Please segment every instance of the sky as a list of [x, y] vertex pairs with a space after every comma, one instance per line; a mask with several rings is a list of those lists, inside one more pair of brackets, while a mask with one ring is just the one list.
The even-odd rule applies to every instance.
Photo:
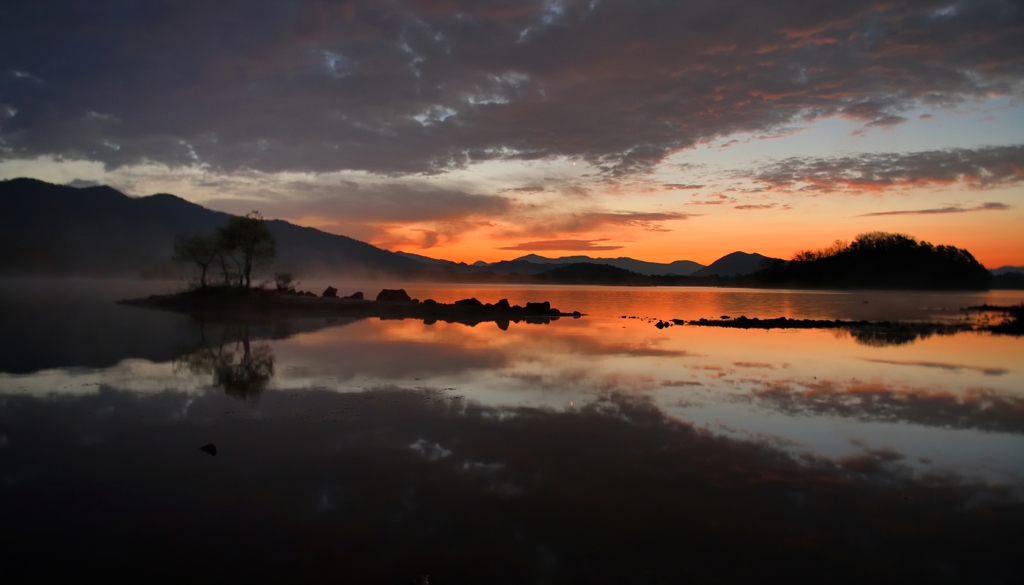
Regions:
[[134, 196], [166, 191], [211, 208], [236, 213], [251, 211], [355, 238], [389, 249], [466, 262], [510, 259], [527, 254], [621, 256], [659, 262], [687, 259], [706, 264], [736, 249], [783, 258], [875, 230], [905, 233], [933, 243], [967, 248], [987, 267], [1024, 263], [1024, 0], [929, 1], [685, 0], [172, 0], [0, 1], [0, 179], [26, 176], [74, 186], [108, 184]]

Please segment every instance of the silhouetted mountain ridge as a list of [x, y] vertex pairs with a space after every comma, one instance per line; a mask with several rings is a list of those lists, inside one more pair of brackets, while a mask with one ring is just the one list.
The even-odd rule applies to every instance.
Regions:
[[[0, 274], [83, 276], [174, 276], [182, 271], [170, 259], [174, 237], [211, 233], [226, 224], [231, 215], [211, 210], [169, 194], [131, 197], [107, 186], [77, 188], [52, 184], [32, 179], [0, 180]], [[270, 220], [267, 225], [277, 240], [276, 269], [295, 271], [305, 275], [380, 272], [420, 274], [423, 270], [422, 264], [354, 239], [292, 224], [281, 220]]]

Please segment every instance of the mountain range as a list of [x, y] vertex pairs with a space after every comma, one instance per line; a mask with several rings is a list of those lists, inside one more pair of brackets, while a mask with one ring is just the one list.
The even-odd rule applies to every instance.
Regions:
[[[32, 179], [0, 180], [0, 275], [121, 276], [168, 277], [180, 274], [182, 268], [171, 261], [170, 254], [175, 237], [208, 234], [226, 224], [231, 215], [214, 211], [167, 193], [134, 198], [107, 186], [79, 187], [52, 184]], [[377, 274], [415, 278], [472, 280], [473, 275], [536, 275], [578, 264], [606, 265], [644, 276], [734, 276], [755, 273], [769, 258], [755, 253], [733, 252], [706, 266], [686, 259], [663, 264], [624, 257], [604, 258], [579, 255], [552, 258], [531, 254], [507, 261], [494, 262], [458, 263], [405, 252], [391, 252], [354, 239], [277, 220], [268, 220], [268, 227], [277, 239], [276, 271], [292, 271], [305, 277], [317, 275], [362, 276]]]
[[[211, 210], [167, 193], [135, 198], [105, 186], [78, 188], [56, 185], [32, 179], [0, 180], [0, 275], [121, 276], [166, 277], [180, 274], [181, 268], [170, 260], [174, 237], [208, 234], [227, 223], [231, 215]], [[292, 224], [281, 220], [269, 220], [268, 227], [277, 240], [276, 270], [293, 270], [302, 274], [420, 273], [423, 264], [354, 239]]]
[[551, 258], [533, 254], [529, 254], [512, 260], [489, 263], [481, 261], [470, 264], [453, 262], [399, 251], [395, 254], [432, 266], [442, 266], [461, 272], [486, 271], [501, 274], [538, 274], [576, 264], [595, 264], [612, 266], [637, 274], [648, 276], [680, 275], [685, 276], [733, 276], [750, 274], [760, 269], [765, 261], [772, 259], [757, 253], [734, 252], [720, 258], [708, 266], [690, 260], [679, 260], [669, 263], [647, 262], [626, 257], [610, 258], [591, 257], [580, 255]]

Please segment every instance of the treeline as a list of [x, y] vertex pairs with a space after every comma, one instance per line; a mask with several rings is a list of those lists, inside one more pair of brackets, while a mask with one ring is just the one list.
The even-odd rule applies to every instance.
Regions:
[[935, 246], [907, 235], [878, 232], [871, 232], [859, 236], [851, 243], [838, 241], [832, 246], [823, 250], [799, 252], [790, 262], [775, 261], [754, 275], [762, 285], [776, 287], [909, 289], [946, 290], [987, 290], [991, 283], [991, 273], [966, 250], [950, 246]]

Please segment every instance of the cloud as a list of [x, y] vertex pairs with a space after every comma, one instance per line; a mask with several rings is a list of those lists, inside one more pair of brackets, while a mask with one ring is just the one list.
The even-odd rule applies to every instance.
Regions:
[[941, 214], [962, 213], [978, 211], [1002, 211], [1011, 209], [1011, 207], [1005, 204], [997, 202], [989, 202], [973, 207], [966, 208], [959, 206], [950, 206], [939, 208], [916, 210], [907, 210], [871, 213], [858, 215], [857, 217], [889, 216], [900, 215], [926, 215]]
[[0, 98], [15, 114], [0, 127], [0, 157], [102, 161], [109, 168], [144, 163], [199, 167], [221, 173], [252, 169], [265, 172], [362, 170], [389, 175], [440, 173], [488, 160], [531, 160], [564, 157], [590, 162], [611, 176], [642, 172], [676, 151], [739, 132], [767, 135], [828, 116], [845, 116], [871, 126], [892, 127], [917, 106], [945, 107], [973, 99], [1019, 95], [1024, 73], [1016, 46], [1024, 31], [1019, 3], [1003, 0], [957, 4], [955, 16], [935, 18], [949, 0], [830, 2], [729, 0], [713, 3], [508, 0], [497, 4], [475, 0], [323, 3], [319, 1], [178, 3], [157, 10], [144, 0], [93, 3], [59, 0], [23, 4], [0, 20]]
[[236, 212], [259, 207], [268, 217], [294, 217], [313, 216], [347, 222], [397, 223], [435, 221], [461, 221], [475, 217], [491, 217], [505, 213], [512, 208], [514, 201], [504, 196], [475, 194], [455, 189], [445, 189], [412, 184], [392, 183], [362, 185], [346, 181], [333, 186], [311, 183], [293, 183], [285, 186], [284, 193], [268, 193], [267, 199], [226, 199], [206, 202], [215, 208]]
[[522, 211], [523, 217], [514, 228], [502, 231], [499, 235], [507, 238], [530, 237], [546, 237], [551, 240], [558, 239], [564, 234], [585, 234], [607, 226], [614, 226], [656, 232], [672, 231], [664, 226], [665, 222], [687, 220], [701, 215], [681, 212], [644, 212], [596, 210], [573, 213], [552, 212], [546, 209], [537, 212], [533, 210], [527, 209]]
[[770, 164], [752, 173], [749, 177], [769, 184], [774, 188], [826, 191], [847, 190], [880, 190], [893, 188], [920, 187], [951, 184], [962, 184], [970, 188], [981, 189], [1024, 182], [1024, 145], [970, 149], [954, 149], [901, 153], [876, 153], [827, 158], [813, 157], [794, 157]]
[[773, 209], [788, 210], [793, 208], [789, 205], [784, 205], [780, 206], [776, 203], [771, 203], [769, 204], [746, 204], [734, 206], [733, 208], [739, 210], [762, 210]]
[[624, 246], [599, 244], [599, 242], [608, 241], [604, 239], [592, 240], [580, 240], [567, 239], [563, 240], [552, 240], [525, 242], [510, 246], [497, 248], [503, 250], [534, 251], [551, 250], [582, 251], [603, 251], [620, 249]]

